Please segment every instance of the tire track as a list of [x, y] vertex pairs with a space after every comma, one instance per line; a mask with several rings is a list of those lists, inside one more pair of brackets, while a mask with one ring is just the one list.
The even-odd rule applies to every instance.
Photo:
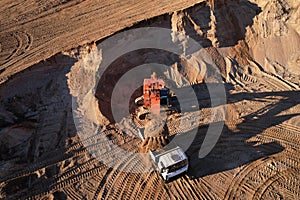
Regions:
[[[97, 200], [100, 193], [101, 189], [105, 187], [106, 183], [106, 181], [108, 177], [111, 173], [112, 172], [112, 168], [109, 168], [104, 175], [99, 184], [95, 192], [93, 199], [96, 200]], [[102, 196], [101, 199], [103, 199]]]
[[103, 170], [108, 170], [106, 166], [105, 165], [101, 165], [101, 166], [96, 167], [92, 169], [80, 173], [65, 179], [66, 180], [61, 181], [58, 183], [54, 183], [48, 187], [51, 189], [49, 190], [53, 193], [55, 191], [60, 190], [74, 184], [75, 183], [85, 179], [87, 179], [92, 176], [94, 176], [100, 173], [103, 173]]
[[296, 133], [300, 134], [300, 127], [292, 124], [287, 123], [284, 123], [276, 125], [276, 127], [279, 127], [284, 130], [288, 130], [295, 133], [296, 135]]
[[85, 169], [89, 169], [94, 165], [100, 162], [96, 159], [93, 158], [87, 161], [87, 162], [83, 164], [78, 167], [76, 165], [75, 169], [71, 169], [67, 171], [62, 174], [55, 177], [54, 178], [54, 182], [58, 183], [63, 181], [70, 177], [80, 173], [84, 171]]
[[253, 164], [246, 166], [242, 171], [237, 174], [229, 187], [225, 196], [226, 199], [232, 199], [236, 197], [240, 194], [246, 194], [249, 195], [242, 198], [247, 198], [251, 195], [254, 195], [255, 191], [262, 187], [268, 180], [272, 176], [284, 173], [285, 170], [289, 170], [293, 169], [295, 170], [299, 170], [299, 158], [295, 160], [287, 157], [289, 155], [282, 155], [279, 157], [285, 159], [278, 159], [278, 157], [270, 157], [257, 161]]
[[[131, 189], [133, 189], [132, 187], [136, 186], [139, 178], [140, 180], [139, 173], [138, 175], [130, 172], [124, 172], [121, 170], [118, 172], [124, 175], [121, 175], [122, 178], [116, 178], [113, 184], [113, 187], [108, 190], [108, 196], [113, 196], [117, 198], [120, 196], [124, 195], [124, 193], [129, 187], [131, 192], [134, 191]], [[140, 165], [138, 165], [139, 159], [135, 159], [136, 157], [133, 158], [133, 159], [128, 162], [126, 162], [123, 169], [124, 169], [129, 165], [138, 166], [143, 167]], [[124, 199], [129, 199], [127, 198], [121, 198]], [[136, 182], [131, 182], [134, 181]], [[134, 164], [131, 164], [132, 163]]]
[[284, 91], [291, 90], [292, 88], [291, 86], [284, 82], [278, 79], [271, 75], [267, 74], [267, 77], [269, 78], [265, 78], [261, 79], [266, 83], [265, 85], [271, 89], [277, 91]]
[[[84, 154], [89, 153], [89, 151], [94, 150], [105, 147], [110, 145], [111, 142], [116, 143], [120, 140], [116, 138], [112, 140], [94, 144], [93, 144], [87, 147], [90, 149], [80, 149], [73, 152], [69, 150], [69, 154], [58, 155], [54, 153], [54, 155], [57, 155], [49, 159], [43, 161], [39, 161], [35, 164], [34, 164], [19, 172], [3, 178], [0, 181], [1, 182], [6, 182], [14, 180], [14, 179], [22, 177], [27, 176], [42, 168], [46, 168], [57, 164], [58, 163], [62, 162], [71, 158], [77, 157]], [[96, 135], [95, 137], [92, 138], [96, 138]]]
[[272, 158], [264, 158], [246, 166], [240, 171], [237, 173], [229, 186], [226, 193], [224, 197], [224, 199], [234, 199], [234, 195], [238, 192], [237, 191], [241, 186], [241, 184], [248, 174], [250, 174], [253, 170], [257, 170], [259, 166], [263, 165], [266, 163], [274, 162], [275, 160]]
[[[133, 192], [134, 195], [135, 193], [134, 199], [149, 199], [149, 192], [153, 191], [155, 188], [157, 192], [159, 192], [158, 189], [157, 185], [154, 185], [155, 181], [154, 180], [159, 178], [155, 172], [153, 171], [149, 173], [148, 173], [146, 178], [142, 178], [140, 183], [138, 187], [135, 188], [136, 193]], [[161, 191], [164, 191], [164, 189], [161, 189]], [[165, 196], [164, 197], [165, 199]]]
[[[28, 50], [29, 50], [32, 45], [33, 40], [33, 36], [30, 33], [21, 31], [17, 31], [12, 33], [8, 36], [7, 37], [11, 37], [15, 39], [16, 41], [16, 46], [14, 49], [8, 48], [10, 49], [10, 53], [9, 54], [1, 63], [1, 65], [7, 64], [9, 62], [15, 57], [23, 54]], [[9, 38], [5, 38], [7, 39]]]
[[95, 176], [99, 174], [104, 174], [104, 170], [107, 170], [107, 166], [102, 165], [86, 171], [79, 174], [74, 175], [63, 180], [58, 183], [56, 183], [53, 179], [46, 183], [41, 185], [35, 190], [30, 191], [26, 196], [31, 199], [39, 199], [50, 194], [52, 194], [57, 191], [66, 189], [74, 184], [79, 182], [83, 180], [89, 179], [90, 177]]
[[[95, 159], [93, 159], [78, 167], [72, 170], [68, 171], [61, 175], [56, 177], [50, 182], [55, 182], [57, 183], [52, 186], [51, 185], [52, 189], [47, 192], [55, 191], [72, 184], [78, 180], [88, 178], [89, 176], [96, 175], [93, 171], [97, 171], [101, 170], [97, 168], [90, 173], [89, 170], [82, 172], [85, 169], [90, 167], [99, 161]], [[89, 152], [88, 151], [87, 148], [82, 150], [78, 151], [73, 154], [68, 155], [62, 158], [60, 162], [61, 162], [70, 158], [73, 158]], [[32, 169], [30, 169], [24, 174], [23, 172], [22, 176], [27, 176], [33, 173], [37, 170], [42, 167], [40, 163], [39, 165], [33, 166], [36, 168]], [[34, 192], [33, 191], [32, 196], [36, 196], [36, 193], [40, 193], [40, 191], [46, 190], [49, 184], [48, 182], [44, 185], [46, 186], [42, 186], [39, 188], [45, 188], [38, 192]], [[16, 178], [21, 178], [18, 174], [13, 178], [5, 181], [8, 182]], [[91, 146], [96, 149], [99, 148], [99, 144], [95, 144]], [[59, 162], [55, 162], [47, 166], [43, 165], [43, 167], [48, 167], [56, 164]], [[100, 143], [100, 147], [104, 147], [102, 143]], [[78, 175], [78, 173], [82, 173], [82, 175]], [[135, 147], [134, 146], [131, 150], [135, 149]], [[112, 152], [110, 152], [105, 153], [108, 154]]]
[[[272, 190], [280, 193], [282, 189], [280, 188], [285, 188], [285, 192], [289, 191], [292, 195], [288, 198], [292, 198], [294, 197], [296, 199], [300, 197], [300, 192], [299, 194], [300, 189], [299, 178], [300, 176], [299, 171], [291, 170], [292, 169], [282, 172], [284, 173], [277, 174], [271, 177], [260, 187], [256, 190], [252, 200], [255, 200], [264, 199], [263, 197], [264, 195], [271, 186], [273, 186]], [[274, 183], [276, 183], [276, 187], [275, 185]]]
[[[121, 171], [126, 167], [125, 161], [126, 163], [130, 163], [135, 157], [128, 157], [124, 160], [121, 160], [117, 161], [118, 165], [117, 165], [112, 169], [111, 167], [109, 175], [108, 173], [107, 175], [107, 179], [105, 180], [109, 180], [103, 185], [99, 184], [99, 185], [94, 195], [93, 199], [98, 199], [99, 195], [103, 199], [109, 194], [109, 190], [107, 189], [112, 189], [114, 184], [115, 184], [115, 179], [118, 180], [124, 180], [127, 174]], [[131, 150], [134, 150], [135, 148], [134, 146]], [[135, 152], [138, 150], [136, 148], [136, 151]], [[120, 175], [121, 174], [123, 175]]]
[[70, 187], [64, 188], [63, 190], [66, 194], [68, 197], [69, 198], [73, 200], [81, 200], [82, 198], [82, 196], [81, 196], [77, 193], [75, 188], [72, 186]]
[[269, 128], [265, 130], [261, 130], [256, 124], [256, 126], [246, 125], [245, 124], [240, 126], [241, 130], [247, 130], [248, 132], [257, 133], [259, 132], [261, 134], [255, 137], [259, 138], [266, 137], [267, 137], [273, 140], [273, 141], [282, 143], [288, 146], [292, 147], [296, 149], [299, 149], [299, 145], [300, 143], [298, 139], [298, 136], [300, 133], [299, 131], [296, 132], [285, 129], [284, 127], [278, 126], [277, 125]]
[[193, 188], [194, 186], [193, 181], [191, 181], [187, 180], [186, 176], [184, 176], [182, 177], [177, 181], [175, 182], [178, 184], [179, 188], [182, 188], [184, 194], [185, 193], [187, 197], [188, 195], [188, 199], [198, 199], [201, 197], [196, 194], [194, 189]]

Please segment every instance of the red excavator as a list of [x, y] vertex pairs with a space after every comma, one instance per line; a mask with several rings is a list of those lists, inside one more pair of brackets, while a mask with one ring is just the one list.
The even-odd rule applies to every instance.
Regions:
[[169, 105], [171, 95], [170, 92], [169, 88], [165, 87], [165, 83], [164, 79], [156, 78], [156, 73], [154, 72], [149, 79], [144, 79], [143, 88], [143, 95], [135, 100], [136, 105], [142, 105], [144, 109], [138, 109], [137, 112], [138, 116], [145, 115], [149, 113], [150, 112], [153, 114], [159, 115], [161, 111], [161, 107], [162, 108], [166, 111], [170, 111], [170, 103]]
[[169, 89], [165, 87], [165, 82], [161, 79], [157, 79], [155, 73], [153, 73], [151, 78], [149, 79], [145, 79], [144, 82], [143, 87], [143, 91], [144, 107], [150, 109], [151, 113], [159, 115], [160, 111], [160, 105], [167, 105], [169, 96]]

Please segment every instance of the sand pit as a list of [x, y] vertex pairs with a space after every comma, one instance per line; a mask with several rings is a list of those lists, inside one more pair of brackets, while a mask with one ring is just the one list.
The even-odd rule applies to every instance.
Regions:
[[[78, 37], [68, 40], [64, 37], [57, 38], [46, 25], [33, 37], [44, 45], [39, 46], [35, 42], [28, 46], [31, 37], [26, 31], [15, 33], [13, 41], [1, 39], [0, 54], [2, 58], [7, 58], [8, 52], [18, 45], [14, 41], [22, 41], [22, 44], [10, 61], [1, 59], [0, 77], [2, 82], [0, 86], [0, 198], [7, 199], [206, 199], [300, 199], [300, 112], [299, 89], [300, 85], [299, 62], [299, 2], [294, 0], [281, 1], [277, 0], [269, 2], [261, 0], [242, 1], [225, 0], [221, 1], [206, 1], [178, 12], [190, 4], [165, 3], [160, 6], [156, 3], [144, 4], [148, 9], [139, 17], [124, 14], [129, 20], [111, 17], [125, 24], [116, 27], [117, 22], [113, 21], [107, 28], [110, 32], [101, 33], [90, 27], [107, 26], [100, 18], [102, 12], [95, 10], [87, 15], [97, 17], [97, 22], [88, 24], [85, 29], [90, 33], [86, 36], [82, 25], [71, 26], [68, 38], [78, 33]], [[151, 26], [166, 27], [195, 39], [207, 50], [220, 71], [226, 92], [226, 103], [219, 102], [212, 108], [213, 99], [218, 99], [218, 95], [210, 96], [208, 83], [204, 79], [209, 75], [202, 67], [195, 71], [185, 59], [160, 50], [146, 49], [132, 52], [117, 59], [106, 71], [100, 85], [96, 86], [94, 73], [102, 60], [101, 49], [97, 49], [98, 40], [134, 23], [153, 16], [150, 20], [143, 21], [129, 28]], [[131, 69], [146, 62], [158, 61], [165, 64], [164, 74], [171, 79], [170, 84], [182, 90], [191, 85], [195, 92], [200, 107], [195, 107], [188, 98], [181, 104], [190, 105], [184, 112], [171, 113], [163, 124], [153, 121], [147, 126], [146, 121], [136, 119], [133, 102], [135, 98], [141, 95], [141, 88], [137, 88], [124, 108], [127, 112], [121, 113], [120, 121], [113, 121], [110, 98], [117, 81]], [[196, 134], [186, 152], [189, 158], [189, 169], [187, 174], [165, 185], [157, 172], [153, 170], [152, 163], [149, 157], [140, 158], [139, 153], [147, 155], [147, 151], [161, 148], [177, 136], [177, 140], [188, 141], [192, 132]], [[9, 19], [16, 17], [16, 23], [23, 23], [20, 28], [29, 29], [48, 20], [54, 23], [51, 17], [64, 16], [58, 9], [65, 5], [67, 13], [74, 15], [82, 12], [90, 6], [89, 1], [81, 1], [78, 12], [73, 10], [77, 1], [69, 1], [55, 8], [55, 1], [49, 1], [47, 16], [27, 9], [30, 3], [16, 3], [3, 1], [1, 9], [6, 13], [11, 12], [15, 6], [29, 12], [15, 13]], [[200, 159], [199, 155], [210, 125], [217, 126], [221, 124], [223, 128], [215, 146], [207, 156]], [[3, 21], [2, 33], [8, 33], [16, 30], [7, 21]], [[146, 140], [142, 141], [138, 133], [139, 128], [145, 128]], [[36, 15], [41, 18], [39, 22], [29, 22]], [[222, 106], [227, 107], [224, 115], [218, 114]], [[41, 36], [46, 32], [53, 36], [46, 39]], [[83, 123], [82, 129], [78, 129], [76, 122]], [[70, 24], [80, 22], [72, 17]], [[53, 50], [49, 50], [51, 41], [54, 41]], [[74, 120], [74, 115], [86, 117]], [[90, 9], [97, 8], [98, 4], [93, 4]], [[124, 94], [130, 91], [124, 86]], [[62, 19], [58, 27], [64, 26]], [[96, 87], [95, 91], [91, 91], [90, 87]], [[129, 11], [135, 13], [136, 7]], [[11, 48], [5, 49], [8, 43]], [[79, 26], [83, 29], [75, 29]], [[65, 30], [61, 34], [69, 31]]]

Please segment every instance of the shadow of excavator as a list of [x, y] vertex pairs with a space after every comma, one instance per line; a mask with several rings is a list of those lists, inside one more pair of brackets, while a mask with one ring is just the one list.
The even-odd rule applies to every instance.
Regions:
[[190, 169], [188, 175], [192, 178], [196, 178], [236, 168], [259, 159], [278, 153], [285, 149], [276, 141], [257, 145], [256, 143], [248, 142], [247, 140], [261, 133], [270, 127], [280, 124], [293, 117], [300, 115], [300, 113], [276, 116], [280, 113], [300, 103], [300, 100], [296, 98], [300, 93], [299, 91], [284, 91], [280, 92], [245, 93], [232, 94], [228, 98], [228, 104], [244, 100], [261, 101], [271, 96], [280, 97], [278, 102], [270, 104], [249, 115], [245, 116], [243, 122], [237, 125], [237, 131], [232, 131], [225, 125], [217, 143], [211, 152], [205, 157], [201, 159], [197, 157], [207, 131], [207, 127], [199, 127], [197, 135], [187, 152], [190, 158]]

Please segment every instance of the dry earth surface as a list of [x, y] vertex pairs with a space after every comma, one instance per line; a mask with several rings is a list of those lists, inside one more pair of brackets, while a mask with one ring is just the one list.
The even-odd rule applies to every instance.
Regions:
[[183, 1], [179, 0], [170, 1], [166, 0], [154, 1], [141, 1], [129, 0], [125, 1], [115, 0], [111, 1], [99, 0], [95, 1], [89, 0], [30, 0], [26, 1], [20, 0], [6, 0], [0, 2], [0, 11], [1, 15], [0, 30], [1, 40], [0, 53], [0, 61], [1, 67], [0, 82], [4, 81], [10, 76], [36, 63], [64, 50], [67, 50], [89, 42], [96, 41], [134, 24], [139, 21], [151, 18], [155, 16], [186, 8], [202, 1], [198, 0]]
[[[0, 64], [0, 198], [7, 199], [300, 199], [300, 29], [300, 2], [296, 0], [255, 0], [185, 1], [91, 1], [85, 0], [53, 1], [6, 1], [0, 1]], [[197, 94], [200, 109], [170, 115], [165, 126], [170, 130], [168, 138], [161, 134], [151, 135], [143, 143], [137, 134], [137, 129], [145, 126], [144, 122], [134, 118], [132, 99], [128, 109], [131, 113], [115, 123], [110, 107], [112, 92], [119, 79], [136, 66], [157, 61], [168, 66], [164, 72], [180, 90], [191, 85]], [[212, 116], [221, 105], [211, 108], [209, 96], [205, 81], [210, 75], [201, 76], [202, 66], [192, 66], [181, 57], [156, 49], [143, 49], [131, 52], [114, 60], [96, 85], [95, 75], [101, 62], [101, 39], [111, 36], [114, 32], [147, 26], [169, 28], [174, 32], [186, 35], [200, 43], [209, 54], [221, 72], [226, 92], [226, 117]], [[190, 166], [187, 174], [169, 183], [164, 183], [156, 171], [142, 172], [152, 166], [150, 160], [141, 160], [137, 153], [143, 152], [165, 143], [178, 134], [183, 141], [194, 129], [197, 134], [187, 151]], [[209, 125], [225, 122], [220, 138], [211, 152], [204, 158], [199, 159], [198, 155]], [[84, 117], [79, 119], [84, 125], [78, 130], [74, 114]], [[134, 153], [132, 157], [122, 157], [121, 149]], [[113, 168], [100, 159], [106, 159], [114, 164]], [[140, 95], [140, 90], [136, 90], [131, 99]], [[130, 168], [139, 173], [130, 173]], [[124, 94], [128, 92], [124, 86]]]

